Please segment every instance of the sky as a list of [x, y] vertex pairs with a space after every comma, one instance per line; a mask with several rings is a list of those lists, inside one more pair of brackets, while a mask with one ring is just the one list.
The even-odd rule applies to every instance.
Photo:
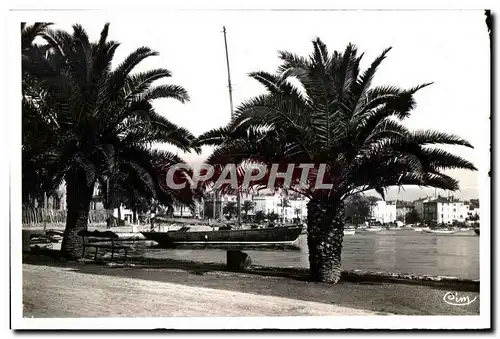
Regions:
[[[147, 46], [159, 52], [159, 56], [148, 58], [135, 70], [142, 71], [153, 68], [168, 68], [174, 75], [163, 83], [179, 84], [187, 89], [191, 99], [189, 103], [182, 104], [173, 100], [158, 100], [154, 104], [157, 111], [175, 123], [189, 129], [196, 135], [226, 124], [230, 117], [226, 62], [222, 26], [226, 25], [234, 107], [254, 96], [264, 93], [264, 88], [256, 81], [248, 77], [249, 72], [260, 70], [274, 72], [279, 64], [277, 50], [286, 50], [304, 56], [311, 54], [313, 38], [320, 37], [330, 50], [343, 50], [349, 42], [354, 43], [364, 55], [361, 66], [364, 70], [387, 46], [392, 48], [373, 81], [373, 85], [394, 85], [405, 88], [428, 82], [435, 83], [416, 94], [417, 107], [403, 124], [412, 129], [432, 129], [455, 134], [468, 140], [475, 148], [441, 147], [469, 160], [479, 168], [479, 172], [451, 171], [451, 175], [460, 181], [461, 191], [453, 193], [457, 197], [467, 199], [479, 197], [478, 176], [488, 172], [489, 158], [490, 73], [489, 42], [483, 11], [372, 11], [252, 12], [184, 11], [152, 14], [145, 17], [129, 16], [109, 17], [72, 16], [66, 21], [57, 21], [55, 28], [70, 29], [72, 24], [80, 23], [94, 40], [98, 39], [105, 22], [111, 22], [109, 38], [121, 42], [115, 57], [115, 66], [139, 46]], [[412, 200], [419, 197], [434, 194], [434, 190], [407, 187], [402, 192], [396, 188], [389, 190], [388, 199]], [[178, 153], [189, 163], [200, 164], [210, 153], [211, 148], [204, 148], [202, 155]]]

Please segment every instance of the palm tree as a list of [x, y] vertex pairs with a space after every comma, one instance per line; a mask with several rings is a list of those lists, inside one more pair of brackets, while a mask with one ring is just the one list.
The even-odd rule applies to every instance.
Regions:
[[281, 201], [278, 204], [278, 206], [280, 206], [282, 211], [281, 213], [281, 217], [283, 220], [284, 222], [285, 216], [285, 208], [290, 207], [291, 207], [289, 200], [286, 198], [282, 197]]
[[224, 215], [228, 215], [228, 220], [232, 218], [232, 216], [236, 214], [237, 212], [237, 207], [236, 202], [228, 201], [223, 208], [223, 213]]
[[[190, 99], [185, 89], [176, 85], [152, 85], [156, 80], [168, 78], [172, 73], [166, 69], [156, 69], [132, 74], [135, 67], [147, 58], [159, 54], [147, 47], [140, 47], [129, 55], [114, 70], [110, 66], [119, 43], [108, 40], [109, 25], [105, 24], [98, 42], [91, 42], [82, 26], [74, 24], [72, 34], [61, 30], [45, 30], [42, 36], [47, 43], [42, 46], [35, 45], [23, 52], [23, 135], [34, 135], [41, 139], [40, 146], [33, 147], [34, 137], [23, 139], [23, 153], [25, 148], [43, 159], [39, 164], [47, 179], [46, 188], [57, 185], [64, 180], [67, 187], [67, 219], [61, 254], [69, 258], [81, 257], [81, 238], [77, 235], [80, 230], [86, 229], [90, 203], [96, 181], [101, 177], [109, 181], [111, 187], [117, 186], [124, 176], [130, 176], [135, 188], [167, 203], [181, 202], [188, 203], [193, 201], [188, 190], [173, 191], [167, 188], [163, 181], [165, 172], [173, 164], [182, 162], [181, 158], [170, 152], [152, 149], [151, 144], [168, 143], [184, 151], [190, 151], [194, 136], [187, 130], [177, 126], [155, 111], [151, 101], [163, 98], [172, 98], [184, 103]], [[189, 173], [177, 173], [181, 178]]]
[[373, 196], [366, 196], [366, 200], [369, 208], [369, 214], [371, 215], [373, 212], [374, 207], [378, 204], [376, 203], [382, 199], [377, 198], [379, 197]]
[[[309, 172], [308, 182], [300, 184], [296, 174], [290, 189], [302, 194], [310, 199], [307, 205], [308, 243], [311, 278], [316, 281], [336, 283], [340, 279], [344, 218], [344, 200], [351, 195], [374, 189], [383, 197], [388, 186], [416, 185], [458, 190], [458, 181], [445, 174], [446, 169], [462, 169], [477, 170], [472, 163], [446, 151], [428, 146], [442, 144], [472, 147], [470, 143], [460, 137], [431, 130], [411, 131], [402, 124], [416, 105], [414, 94], [431, 84], [424, 84], [405, 90], [394, 86], [372, 87], [371, 82], [378, 68], [390, 49], [386, 49], [365, 71], [361, 71], [359, 65], [362, 58], [354, 45], [349, 44], [343, 52], [329, 52], [326, 45], [318, 38], [313, 41], [313, 53], [307, 58], [285, 51], [279, 52], [281, 63], [276, 74], [260, 71], [249, 74], [266, 88], [267, 93], [253, 98], [239, 105], [233, 118], [229, 125], [206, 133], [199, 137], [199, 144], [217, 145], [208, 163], [223, 165], [230, 162], [239, 164], [260, 163], [269, 166], [273, 163], [285, 164], [316, 164], [315, 168]], [[320, 164], [326, 165], [324, 181], [332, 186], [327, 189], [315, 188], [314, 184]]]
[[279, 219], [279, 215], [275, 212], [273, 211], [269, 213], [266, 216], [268, 220], [272, 223], [273, 223], [277, 220]]
[[254, 209], [255, 205], [255, 203], [249, 200], [245, 200], [241, 206], [241, 210], [244, 212], [245, 220], [248, 220], [248, 212]]
[[296, 216], [297, 219], [299, 219], [299, 215], [301, 214], [301, 209], [296, 207], [295, 209], [294, 207], [294, 212]]
[[[45, 147], [46, 141], [52, 137], [51, 131], [46, 121], [39, 118], [35, 115], [29, 113], [33, 112], [25, 109], [27, 102], [23, 100], [23, 107], [22, 124], [23, 128], [22, 139], [22, 194], [23, 204], [33, 206], [35, 201], [40, 201], [45, 193], [50, 196], [51, 192], [47, 192], [45, 189], [47, 183], [46, 172], [43, 167], [45, 157], [50, 156], [50, 152]], [[44, 34], [50, 25], [50, 23], [36, 23], [32, 25], [26, 25], [26, 23], [21, 23], [21, 35], [22, 75], [22, 87], [23, 97], [30, 95], [29, 89], [35, 86], [34, 80], [26, 70], [27, 66], [30, 61], [30, 55], [34, 50], [38, 53], [45, 53], [45, 47], [35, 43], [36, 39]], [[25, 126], [30, 126], [32, 131], [26, 130]]]

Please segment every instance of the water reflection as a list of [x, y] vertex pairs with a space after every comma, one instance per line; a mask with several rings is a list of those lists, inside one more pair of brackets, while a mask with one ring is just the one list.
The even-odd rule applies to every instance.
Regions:
[[[356, 234], [352, 236], [345, 236], [342, 255], [343, 268], [375, 271], [452, 276], [475, 279], [479, 279], [479, 236], [466, 236], [423, 234], [412, 231], [399, 231], [390, 233], [366, 234]], [[309, 266], [306, 236], [301, 235], [298, 240], [295, 247], [271, 248], [263, 249], [249, 248], [244, 250], [251, 256], [253, 264], [266, 266], [283, 267], [298, 267], [305, 268]], [[156, 258], [167, 258], [185, 260], [193, 260], [203, 262], [216, 262], [223, 263], [226, 259], [226, 250], [221, 248], [173, 249], [158, 249], [150, 248], [145, 255]]]

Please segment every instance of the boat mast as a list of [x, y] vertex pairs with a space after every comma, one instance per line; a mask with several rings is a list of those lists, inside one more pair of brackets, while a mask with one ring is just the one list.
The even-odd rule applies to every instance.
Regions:
[[226, 30], [225, 26], [223, 26], [223, 30], [225, 47], [226, 58], [228, 77], [228, 86], [229, 94], [230, 106], [231, 118], [233, 118], [234, 112], [233, 107], [232, 92], [232, 88], [230, 75], [230, 71], [228, 53], [227, 43], [226, 34]]
[[[228, 53], [226, 34], [226, 29], [224, 25], [223, 27], [224, 41], [225, 45], [226, 61], [227, 64], [228, 82], [229, 97], [230, 103], [230, 107], [231, 119], [233, 118], [234, 114], [233, 104], [232, 93], [232, 88], [230, 74], [229, 60]], [[236, 192], [237, 204], [237, 225], [240, 226], [241, 224], [241, 204], [239, 191]]]

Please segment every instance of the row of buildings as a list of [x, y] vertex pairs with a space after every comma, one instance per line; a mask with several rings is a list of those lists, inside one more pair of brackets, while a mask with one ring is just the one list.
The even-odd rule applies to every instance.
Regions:
[[[300, 197], [293, 195], [285, 197], [275, 194], [243, 194], [239, 197], [242, 205], [247, 201], [251, 201], [252, 209], [246, 213], [250, 216], [255, 215], [258, 211], [267, 214], [275, 213], [277, 214], [286, 221], [290, 221], [296, 218], [305, 219], [307, 215], [307, 201], [304, 197]], [[237, 199], [236, 195], [228, 195], [216, 200], [216, 217], [218, 217], [218, 213], [223, 213], [223, 206], [230, 202], [236, 203]], [[213, 199], [208, 199], [204, 203], [204, 214], [200, 217], [213, 218]]]
[[[455, 222], [479, 221], [479, 199], [474, 199], [463, 201], [450, 197], [435, 196], [421, 198], [414, 201], [388, 201], [380, 200], [373, 203], [371, 207], [371, 221], [386, 224], [398, 221], [405, 223], [414, 223], [415, 219], [419, 222], [442, 224], [451, 224]], [[265, 214], [276, 213], [285, 221], [290, 221], [296, 218], [305, 220], [307, 213], [307, 199], [297, 194], [292, 194], [286, 197], [276, 194], [264, 194], [242, 194], [241, 199], [242, 206], [247, 201], [251, 201], [252, 208], [244, 213], [250, 216], [255, 215], [258, 211]], [[194, 211], [181, 206], [174, 207], [173, 216], [178, 217], [211, 218], [222, 218], [224, 207], [230, 202], [236, 202], [236, 195], [227, 195], [220, 197], [209, 198], [197, 205]], [[61, 187], [58, 194], [40, 203], [47, 208], [65, 210], [65, 188]], [[116, 209], [113, 214], [125, 221], [132, 222], [134, 212], [122, 206], [120, 210]], [[103, 204], [97, 187], [90, 207], [93, 211], [103, 209]], [[412, 214], [412, 221], [406, 220]]]
[[[400, 221], [405, 224], [419, 222], [442, 224], [452, 224], [457, 221], [461, 223], [472, 220], [479, 221], [479, 199], [473, 199], [466, 201], [458, 200], [452, 197], [448, 198], [438, 196], [418, 199], [414, 201], [388, 201], [380, 200], [371, 205], [371, 220], [384, 224], [393, 223]], [[251, 201], [253, 208], [245, 213], [249, 216], [255, 215], [258, 211], [265, 214], [276, 213], [285, 221], [290, 221], [296, 218], [305, 220], [307, 213], [307, 199], [296, 195], [292, 195], [285, 198], [277, 194], [261, 194], [257, 195], [243, 194], [240, 199], [242, 205], [247, 201]], [[176, 207], [173, 212], [176, 217], [186, 217], [213, 218], [214, 214], [213, 206], [215, 201], [215, 217], [220, 218], [223, 214], [223, 207], [230, 202], [236, 203], [236, 195], [228, 195], [214, 199], [208, 199], [198, 206], [194, 215], [188, 210]], [[411, 216], [413, 220], [406, 220]], [[126, 215], [126, 211], [121, 215]]]
[[379, 201], [371, 208], [372, 220], [382, 223], [392, 223], [399, 220], [406, 224], [408, 214], [413, 214], [413, 218], [420, 222], [442, 224], [452, 224], [455, 222], [465, 222], [470, 220], [479, 221], [479, 199], [472, 199], [468, 201], [463, 201], [450, 197], [444, 197], [438, 196], [436, 197], [429, 197], [421, 198], [411, 202], [407, 201]]

